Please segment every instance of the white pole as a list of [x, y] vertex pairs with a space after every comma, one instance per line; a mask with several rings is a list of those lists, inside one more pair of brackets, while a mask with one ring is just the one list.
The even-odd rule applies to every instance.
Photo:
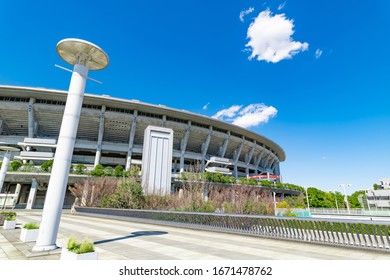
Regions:
[[305, 187], [306, 196], [308, 209], [309, 214], [310, 216], [310, 207], [308, 194], [307, 189], [307, 187]]
[[0, 173], [0, 193], [1, 193], [5, 179], [7, 170], [8, 170], [9, 165], [11, 157], [11, 152], [9, 151], [5, 151], [4, 157], [3, 159], [1, 168]]
[[39, 235], [35, 246], [32, 251], [49, 251], [57, 248], [56, 242], [61, 214], [65, 196], [69, 173], [73, 152], [78, 126], [83, 100], [87, 74], [88, 74], [88, 61], [84, 54], [80, 54], [77, 62], [74, 66], [61, 127], [57, 147], [51, 172], [54, 176], [50, 177], [46, 198], [41, 221]]
[[273, 192], [274, 207], [274, 215], [276, 216], [277, 215], [276, 210], [277, 209], [276, 206], [276, 192]]
[[342, 184], [340, 185], [339, 186], [339, 187], [343, 187], [344, 193], [344, 199], [346, 203], [347, 207], [347, 211], [349, 215], [350, 213], [350, 209], [348, 201], [348, 199], [345, 187], [348, 186], [348, 187], [352, 185], [348, 184]]
[[336, 191], [334, 191], [335, 196], [335, 200], [337, 211], [337, 212], [339, 215], [339, 211], [337, 199]]

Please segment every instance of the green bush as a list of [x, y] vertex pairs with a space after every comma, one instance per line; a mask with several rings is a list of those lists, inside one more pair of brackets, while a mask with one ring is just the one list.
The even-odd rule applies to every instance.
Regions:
[[4, 218], [4, 220], [11, 221], [17, 220], [16, 219], [16, 212], [0, 212], [0, 216], [1, 214]]
[[145, 198], [143, 194], [143, 190], [141, 184], [136, 181], [137, 180], [131, 179], [123, 179], [118, 182], [118, 186], [113, 194], [108, 196], [104, 196], [102, 200], [102, 207], [122, 208], [141, 209], [145, 204]]
[[52, 168], [54, 160], [52, 159], [53, 160], [49, 160], [43, 163], [40, 167], [41, 170], [45, 172], [50, 172]]
[[16, 171], [20, 169], [20, 167], [24, 164], [21, 161], [17, 160], [13, 161], [12, 161], [10, 165], [11, 166], [11, 170], [14, 171]]
[[67, 249], [72, 252], [77, 254], [81, 254], [93, 252], [95, 251], [94, 244], [92, 241], [88, 240], [86, 240], [81, 243], [79, 243], [75, 237], [70, 237], [68, 240]]
[[119, 165], [117, 165], [114, 169], [114, 176], [119, 177], [123, 176], [123, 167]]
[[110, 166], [108, 166], [103, 169], [104, 176], [113, 176], [114, 174], [114, 169]]
[[39, 225], [35, 223], [28, 223], [24, 225], [23, 228], [26, 229], [30, 229], [28, 230], [33, 229], [39, 229]]
[[243, 210], [243, 214], [266, 214], [267, 212], [267, 208], [265, 204], [260, 202], [257, 202], [251, 199], [247, 199], [244, 203]]
[[206, 201], [208, 202], [204, 202], [200, 205], [199, 210], [201, 212], [215, 212], [215, 208], [212, 202], [210, 201]]
[[75, 168], [75, 174], [77, 174], [82, 175], [80, 174], [85, 174], [87, 167], [83, 164], [77, 164]]

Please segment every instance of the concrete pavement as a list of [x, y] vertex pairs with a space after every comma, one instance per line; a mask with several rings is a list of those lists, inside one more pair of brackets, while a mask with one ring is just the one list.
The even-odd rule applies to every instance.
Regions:
[[[99, 260], [225, 260], [338, 260], [390, 260], [390, 254], [383, 252], [344, 248], [338, 247], [272, 239], [206, 231], [139, 223], [120, 220], [74, 215], [68, 211], [64, 211], [61, 220], [57, 242], [58, 246], [66, 246], [68, 237], [73, 236], [83, 239], [87, 238], [94, 241], [96, 249], [99, 253]], [[47, 253], [32, 253], [31, 250], [36, 242], [22, 243], [19, 239], [20, 231], [23, 224], [30, 222], [40, 222], [42, 210], [17, 210], [17, 230], [8, 230], [0, 229], [0, 260], [58, 260], [60, 256], [60, 249]]]

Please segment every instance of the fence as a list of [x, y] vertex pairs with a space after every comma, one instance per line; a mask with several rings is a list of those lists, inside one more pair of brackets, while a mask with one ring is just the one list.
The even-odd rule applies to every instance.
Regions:
[[242, 234], [273, 238], [324, 244], [348, 247], [379, 250], [383, 251], [390, 252], [390, 225], [385, 223], [366, 221], [332, 220], [296, 218], [292, 217], [282, 217], [251, 215], [235, 215], [211, 213], [200, 213], [169, 211], [139, 210], [98, 208], [76, 207], [75, 210], [81, 214], [104, 216], [110, 217], [115, 216], [122, 219], [190, 228]]
[[390, 216], [390, 211], [389, 209], [385, 209], [373, 208], [369, 210], [363, 209], [359, 209], [353, 208], [348, 211], [347, 209], [343, 208], [339, 209], [327, 208], [310, 208], [311, 215], [312, 214], [333, 214], [348, 215], [369, 216]]

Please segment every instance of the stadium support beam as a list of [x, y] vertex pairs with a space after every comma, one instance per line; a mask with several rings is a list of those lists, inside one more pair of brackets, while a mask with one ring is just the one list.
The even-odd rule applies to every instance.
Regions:
[[191, 127], [191, 121], [188, 121], [188, 126], [184, 136], [181, 140], [180, 153], [180, 162], [179, 164], [180, 172], [184, 172], [184, 159], [185, 153], [189, 138]]
[[209, 126], [209, 132], [204, 143], [202, 143], [201, 150], [202, 155], [201, 170], [203, 173], [205, 166], [205, 159], [208, 149], [211, 139], [213, 130], [212, 126]]
[[255, 164], [256, 168], [256, 174], [258, 174], [259, 166], [260, 164], [264, 154], [264, 150], [262, 150], [258, 156], [257, 156]]
[[129, 138], [128, 151], [126, 160], [126, 164], [125, 169], [126, 171], [130, 170], [131, 164], [132, 153], [134, 140], [136, 129], [137, 120], [138, 112], [137, 110], [134, 110], [133, 117], [133, 119], [130, 131]]
[[34, 179], [33, 177], [31, 186], [27, 203], [26, 208], [27, 209], [32, 209], [33, 205], [34, 207], [37, 192], [38, 184], [38, 183], [35, 178]]
[[227, 135], [228, 135], [226, 139], [225, 139], [222, 147], [220, 147], [220, 152], [219, 156], [223, 158], [224, 158], [227, 148], [230, 138], [230, 131], [228, 131]]
[[34, 111], [33, 107], [36, 100], [34, 99], [36, 98], [30, 98], [28, 108], [28, 137], [30, 138], [34, 138], [35, 134], [35, 124]]
[[234, 175], [237, 180], [238, 178], [238, 166], [237, 166], [240, 155], [245, 141], [245, 137], [243, 135], [242, 140], [237, 150], [234, 151]]
[[3, 125], [3, 121], [0, 117], [0, 135], [2, 133]]
[[98, 136], [97, 146], [94, 164], [94, 166], [96, 166], [100, 163], [102, 147], [102, 143], [104, 134], [105, 118], [105, 115], [106, 107], [104, 104], [101, 109], [99, 125], [99, 129]]
[[246, 155], [246, 175], [249, 176], [249, 166], [252, 159], [253, 155], [256, 145], [256, 141], [254, 141], [253, 145], [249, 153], [249, 154]]

